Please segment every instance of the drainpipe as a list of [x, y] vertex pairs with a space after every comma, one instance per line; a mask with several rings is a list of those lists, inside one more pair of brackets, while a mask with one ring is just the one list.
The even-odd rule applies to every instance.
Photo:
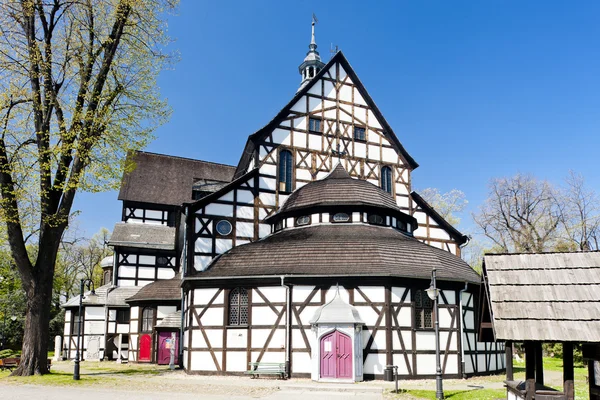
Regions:
[[[183, 357], [184, 335], [185, 313], [185, 295], [183, 287], [181, 289], [181, 316], [179, 338], [178, 354], [179, 358], [178, 363], [180, 368], [183, 368]], [[187, 223], [188, 225], [187, 217], [189, 213], [188, 207], [185, 206], [182, 212], [185, 217], [184, 220], [185, 222], [183, 228], [183, 241], [182, 250], [181, 263], [180, 267], [182, 271], [181, 275], [182, 283], [186, 273], [187, 255], [187, 250], [188, 246], [187, 241]]]
[[460, 334], [461, 346], [461, 374], [463, 378], [466, 378], [465, 367], [464, 344], [463, 328], [464, 324], [463, 311], [462, 294], [467, 291], [468, 286], [468, 282], [465, 282], [465, 287], [459, 293], [459, 309], [460, 321], [459, 330]]
[[290, 378], [290, 371], [291, 349], [290, 339], [291, 337], [290, 333], [291, 327], [291, 289], [289, 285], [284, 285], [284, 276], [281, 276], [281, 286], [286, 288], [286, 322], [285, 345], [285, 369], [287, 378]]

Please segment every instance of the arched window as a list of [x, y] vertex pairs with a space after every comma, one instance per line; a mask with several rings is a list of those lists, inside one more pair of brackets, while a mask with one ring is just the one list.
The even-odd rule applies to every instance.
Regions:
[[235, 288], [230, 292], [229, 299], [229, 326], [239, 326], [248, 325], [248, 293], [247, 289], [243, 288]]
[[287, 150], [280, 151], [279, 160], [279, 190], [283, 192], [292, 192], [292, 177], [293, 161], [291, 152]]
[[381, 170], [381, 188], [387, 192], [392, 194], [392, 172], [390, 167], [384, 166]]
[[103, 276], [103, 280], [105, 285], [111, 283], [111, 271], [107, 269], [107, 270], [104, 271]]
[[433, 327], [433, 302], [424, 290], [414, 290], [415, 316], [415, 321], [414, 328], [429, 329]]
[[154, 309], [152, 308], [145, 308], [143, 309], [142, 318], [142, 332], [152, 332], [154, 323]]

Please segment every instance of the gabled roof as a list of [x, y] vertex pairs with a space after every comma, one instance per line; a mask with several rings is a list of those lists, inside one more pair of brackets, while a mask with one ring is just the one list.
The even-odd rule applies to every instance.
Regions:
[[108, 243], [110, 246], [131, 247], [152, 249], [165, 250], [175, 250], [175, 240], [176, 228], [167, 226], [147, 224], [119, 222], [115, 224], [114, 230]]
[[485, 254], [483, 264], [484, 280], [489, 298], [495, 340], [541, 341], [600, 342], [600, 252], [573, 252], [568, 253], [514, 254]]
[[200, 180], [222, 182], [229, 182], [233, 178], [235, 167], [227, 165], [160, 154], [137, 151], [128, 155], [128, 161], [133, 162], [135, 166], [133, 170], [124, 174], [118, 199], [128, 201], [176, 206], [192, 201], [192, 188], [195, 182]]
[[180, 300], [181, 300], [181, 278], [179, 275], [174, 278], [165, 280], [158, 280], [142, 287], [135, 295], [125, 300], [129, 303], [133, 302], [148, 301]]
[[279, 125], [283, 119], [287, 117], [295, 103], [313, 87], [316, 82], [325, 75], [325, 74], [336, 62], [340, 63], [354, 84], [381, 124], [388, 138], [412, 169], [416, 169], [419, 165], [408, 153], [400, 142], [390, 126], [385, 119], [373, 100], [341, 51], [338, 51], [316, 76], [299, 91], [295, 95], [287, 105], [266, 125], [253, 134], [249, 136], [243, 153], [235, 173], [235, 178], [245, 173], [255, 148], [255, 141], [264, 135], [269, 133]]
[[441, 227], [454, 239], [456, 240], [459, 245], [463, 244], [469, 240], [468, 236], [464, 235], [449, 223], [426, 201], [417, 193], [413, 191], [411, 194], [412, 199]]
[[[102, 307], [100, 306], [121, 307], [128, 307], [128, 304], [124, 300], [136, 294], [140, 290], [140, 286], [120, 287], [115, 287], [109, 284], [97, 288], [95, 291], [95, 296], [90, 296], [90, 291], [84, 293], [82, 304], [89, 307], [93, 306]], [[66, 308], [78, 307], [80, 295], [77, 295], [72, 297], [66, 302], [61, 305], [61, 307]]]

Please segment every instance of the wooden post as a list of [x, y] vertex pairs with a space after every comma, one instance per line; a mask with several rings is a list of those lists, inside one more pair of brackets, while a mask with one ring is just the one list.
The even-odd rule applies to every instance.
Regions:
[[385, 332], [386, 336], [386, 361], [387, 365], [393, 365], [393, 343], [392, 320], [392, 304], [391, 306], [392, 298], [391, 287], [387, 286], [385, 288], [385, 310], [381, 310], [385, 313], [385, 322], [386, 328]]
[[563, 342], [563, 379], [564, 383], [563, 388], [566, 400], [574, 400], [574, 377], [573, 354], [573, 343], [569, 342]]
[[525, 342], [525, 350], [526, 372], [526, 388], [525, 400], [533, 400], [535, 393], [535, 343], [531, 342]]
[[506, 341], [505, 346], [506, 369], [506, 378], [509, 382], [510, 381], [514, 380], [513, 365], [513, 342], [511, 341]]
[[544, 385], [543, 359], [542, 346], [542, 342], [536, 342], [535, 345], [535, 352], [536, 374], [536, 383], [540, 385]]
[[588, 362], [588, 393], [590, 397], [590, 399], [594, 399], [596, 398], [592, 396], [592, 390], [594, 386], [595, 380], [594, 360], [590, 359]]

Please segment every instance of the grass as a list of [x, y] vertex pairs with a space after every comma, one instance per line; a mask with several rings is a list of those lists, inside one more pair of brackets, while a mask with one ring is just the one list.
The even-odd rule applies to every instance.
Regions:
[[[444, 390], [444, 399], [461, 400], [492, 400], [506, 397], [506, 391], [503, 389], [472, 389], [468, 390]], [[402, 390], [400, 394], [400, 398], [428, 399], [435, 400], [436, 398], [434, 390], [410, 390]]]

